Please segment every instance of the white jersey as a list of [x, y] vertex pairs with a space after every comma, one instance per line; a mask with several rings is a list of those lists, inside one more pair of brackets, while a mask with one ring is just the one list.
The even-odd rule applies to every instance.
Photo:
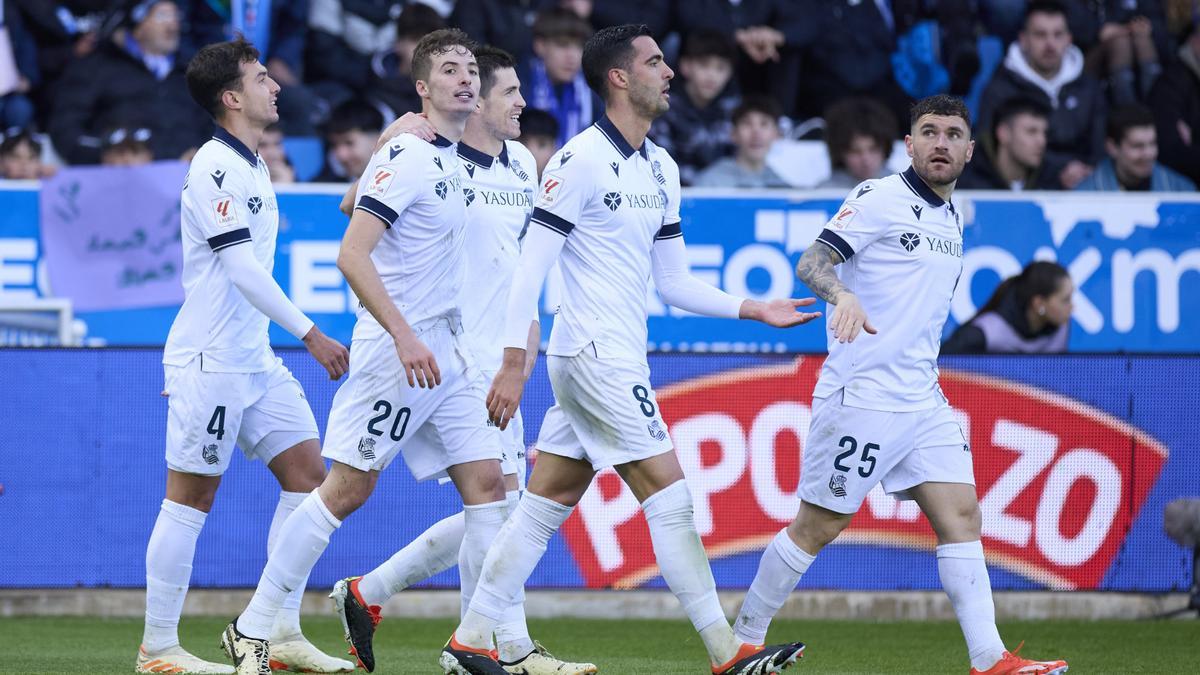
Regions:
[[647, 139], [640, 148], [634, 150], [606, 116], [577, 135], [551, 158], [545, 171], [531, 220], [567, 237], [559, 262], [563, 277], [561, 302], [554, 320], [547, 354], [572, 357], [592, 343], [599, 358], [616, 357], [645, 361], [647, 344], [647, 296], [651, 272], [651, 250], [656, 239], [682, 236], [679, 213], [680, 189], [677, 165], [667, 152]]
[[844, 401], [847, 406], [883, 411], [904, 412], [932, 408], [945, 401], [938, 384], [937, 360], [942, 331], [963, 265], [962, 218], [952, 203], [944, 201], [910, 168], [905, 172], [866, 182], [856, 187], [816, 240], [838, 252], [845, 261], [838, 269], [840, 279], [857, 297], [878, 335], [862, 333], [851, 343], [838, 343], [829, 329], [829, 353], [814, 391], [814, 397], [824, 398], [844, 389]]
[[[388, 228], [372, 253], [371, 258], [391, 299], [411, 326], [426, 319], [443, 316], [459, 316], [459, 296], [464, 280], [463, 248], [466, 212], [459, 174], [459, 163], [454, 143], [439, 135], [430, 143], [410, 134], [402, 134], [373, 156], [359, 183], [357, 209], [376, 216]], [[360, 304], [352, 339], [373, 338], [383, 333], [383, 329], [372, 315]]]
[[275, 363], [268, 336], [269, 318], [253, 306], [233, 284], [216, 254], [225, 247], [244, 244], [253, 246], [255, 257], [269, 273], [273, 269], [278, 223], [278, 206], [266, 163], [224, 128], [218, 127], [212, 139], [205, 143], [193, 157], [181, 196], [181, 235], [183, 250], [183, 273], [184, 301], [166, 340], [163, 363], [183, 367], [200, 354], [202, 370], [213, 372], [261, 373], [272, 368]]
[[528, 226], [537, 184], [536, 163], [531, 153], [520, 143], [506, 140], [499, 155], [494, 157], [462, 143], [458, 143], [458, 154], [462, 164], [463, 195], [467, 206], [466, 283], [461, 303], [466, 342], [480, 368], [488, 372], [498, 371], [502, 361], [507, 300], [520, 251], [520, 242]]

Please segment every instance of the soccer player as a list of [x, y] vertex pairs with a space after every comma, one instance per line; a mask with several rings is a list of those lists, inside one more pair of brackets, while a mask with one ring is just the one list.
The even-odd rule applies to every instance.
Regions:
[[829, 319], [829, 353], [813, 393], [813, 418], [804, 448], [798, 516], [769, 543], [734, 626], [739, 638], [748, 643], [763, 642], [770, 622], [820, 550], [838, 536], [876, 483], [899, 499], [915, 499], [936, 532], [938, 571], [965, 635], [973, 674], [1058, 674], [1068, 670], [1065, 661], [1031, 662], [1006, 651], [995, 625], [993, 600], [981, 541], [981, 516], [976, 496], [970, 447], [938, 383], [937, 358], [941, 333], [962, 268], [962, 217], [951, 201], [953, 189], [973, 151], [968, 111], [960, 99], [942, 95], [924, 99], [913, 106], [906, 145], [913, 164], [906, 172], [859, 184], [798, 263], [797, 275], [812, 291], [835, 307]]
[[[501, 466], [501, 438], [488, 424], [485, 402], [486, 384], [465, 347], [459, 302], [465, 271], [466, 208], [455, 145], [477, 104], [479, 81], [471, 40], [459, 30], [440, 30], [423, 37], [413, 55], [413, 76], [425, 115], [438, 133], [431, 143], [406, 133], [380, 149], [372, 159], [358, 186], [358, 201], [343, 239], [338, 264], [361, 303], [353, 335], [350, 376], [334, 397], [323, 455], [334, 460], [329, 476], [284, 523], [251, 603], [223, 633], [222, 644], [242, 675], [268, 675], [270, 648], [267, 639], [283, 599], [303, 582], [340, 523], [367, 500], [381, 472], [400, 453], [417, 480], [450, 476], [465, 503], [464, 532], [460, 565], [464, 593], [469, 595], [492, 539], [508, 516]], [[372, 670], [373, 661], [358, 653], [360, 664]]]
[[[216, 133], [194, 156], [182, 194], [183, 284], [186, 298], [169, 332], [163, 361], [168, 404], [166, 496], [147, 547], [147, 601], [144, 635], [137, 662], [138, 672], [233, 673], [228, 666], [201, 660], [180, 647], [177, 628], [191, 573], [196, 542], [236, 443], [249, 458], [263, 460], [283, 488], [270, 528], [268, 549], [278, 544], [280, 525], [325, 475], [314, 417], [298, 383], [270, 348], [267, 329], [272, 320], [300, 339], [334, 380], [348, 370], [348, 350], [326, 336], [290, 302], [272, 277], [279, 211], [265, 161], [255, 152], [265, 129], [279, 119], [275, 101], [280, 89], [258, 60], [258, 50], [240, 39], [204, 47], [190, 62], [186, 77], [191, 96], [217, 120]], [[299, 610], [306, 579], [302, 577], [284, 600], [276, 621], [265, 630], [276, 646], [275, 661], [279, 667], [316, 672], [350, 672], [354, 664], [322, 654], [300, 633]]]
[[[470, 116], [457, 147], [467, 211], [466, 261], [467, 275], [461, 307], [467, 348], [489, 382], [500, 366], [508, 291], [533, 206], [533, 195], [537, 187], [533, 154], [514, 139], [522, 133], [519, 121], [524, 105], [513, 57], [498, 48], [482, 47], [474, 51], [480, 75], [480, 108]], [[465, 526], [464, 513], [460, 512], [436, 523], [371, 573], [339, 582], [332, 595], [353, 649], [365, 663], [373, 660], [372, 638], [380, 616], [380, 606], [396, 593], [458, 563]], [[501, 663], [508, 671], [525, 675], [578, 675], [597, 672], [594, 664], [565, 662], [555, 658], [530, 638], [524, 614], [522, 590], [495, 633]], [[519, 411], [505, 431], [494, 430], [503, 436], [502, 468], [510, 511], [516, 504], [526, 471], [524, 433]], [[532, 321], [528, 341], [526, 374], [532, 369], [541, 337]]]
[[668, 108], [671, 71], [646, 26], [626, 25], [599, 30], [585, 45], [583, 65], [589, 86], [605, 99], [607, 115], [569, 141], [551, 160], [540, 189], [508, 299], [501, 366], [488, 397], [489, 415], [504, 430], [516, 413], [526, 377], [526, 344], [543, 279], [560, 254], [564, 295], [552, 331], [547, 358], [556, 404], [545, 416], [537, 446], [540, 453], [528, 489], [488, 553], [479, 584], [463, 619], [439, 659], [445, 673], [505, 673], [487, 650], [494, 630], [557, 531], [586, 491], [598, 469], [613, 465], [641, 502], [662, 574], [704, 641], [715, 673], [779, 672], [802, 654], [802, 643], [766, 647], [739, 643], [723, 614], [702, 543], [694, 525], [692, 500], [651, 388], [646, 357], [648, 280], [652, 276], [665, 302], [704, 315], [758, 320], [779, 327], [794, 326], [820, 316], [795, 310], [814, 301], [782, 299], [765, 303], [733, 297], [690, 276], [679, 217], [680, 187], [677, 167], [669, 155], [645, 138], [652, 121]]

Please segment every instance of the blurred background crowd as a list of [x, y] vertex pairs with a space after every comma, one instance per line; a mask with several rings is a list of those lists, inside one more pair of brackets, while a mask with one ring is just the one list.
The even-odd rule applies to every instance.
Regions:
[[622, 23], [647, 23], [676, 71], [670, 111], [656, 123], [650, 137], [677, 158], [685, 185], [737, 188], [812, 187], [846, 188], [904, 166], [902, 140], [910, 101], [942, 91], [965, 97], [972, 112], [978, 148], [959, 187], [981, 189], [1188, 191], [1200, 180], [1200, 0], [140, 0], [3, 0], [0, 33], [0, 175], [9, 179], [38, 179], [67, 164], [125, 165], [188, 157], [209, 135], [212, 123], [188, 95], [183, 76], [189, 56], [201, 46], [241, 33], [257, 45], [272, 77], [281, 84], [280, 119], [259, 148], [276, 182], [348, 182], [364, 169], [379, 131], [394, 117], [421, 107], [409, 75], [411, 52], [422, 34], [452, 25], [518, 56], [524, 99], [522, 138], [542, 165], [561, 144], [604, 113], [601, 101], [587, 89], [581, 70], [582, 45], [596, 28]]

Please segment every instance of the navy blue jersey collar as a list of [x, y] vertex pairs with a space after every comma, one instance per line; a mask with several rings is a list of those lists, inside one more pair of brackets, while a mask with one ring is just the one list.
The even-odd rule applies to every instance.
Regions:
[[643, 158], [648, 158], [648, 153], [645, 142], [636, 150], [632, 147], [613, 123], [605, 114], [594, 124], [623, 156], [627, 160], [636, 152], [640, 153]]
[[435, 134], [435, 138], [432, 142], [433, 145], [440, 148], [445, 148], [454, 145], [454, 143], [448, 139], [439, 134]]
[[509, 163], [506, 144], [502, 143], [502, 147], [499, 155], [495, 157], [473, 147], [468, 145], [464, 142], [460, 141], [458, 145], [458, 154], [462, 158], [486, 169], [490, 169], [494, 159], [499, 159], [502, 165], [507, 167]]
[[939, 207], [943, 206], [946, 202], [937, 193], [933, 191], [917, 173], [914, 167], [910, 166], [909, 168], [900, 174], [901, 179], [912, 191], [932, 206]]
[[224, 128], [218, 125], [212, 138], [228, 146], [248, 162], [253, 167], [258, 167], [258, 156], [253, 152], [240, 140]]

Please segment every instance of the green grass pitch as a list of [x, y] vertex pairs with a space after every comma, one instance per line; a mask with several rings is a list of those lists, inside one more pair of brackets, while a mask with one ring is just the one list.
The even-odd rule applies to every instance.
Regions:
[[[776, 621], [771, 630], [770, 641], [801, 640], [809, 645], [804, 658], [787, 673], [873, 674], [890, 673], [968, 673], [965, 650], [957, 624], [947, 622]], [[1074, 621], [1013, 622], [1001, 624], [1001, 632], [1014, 648], [1019, 639], [1027, 641], [1023, 652], [1031, 657], [1066, 658], [1073, 674], [1200, 673], [1200, 620], [1166, 622]], [[530, 621], [532, 634], [560, 657], [594, 661], [608, 675], [708, 674], [703, 647], [687, 622], [635, 620], [619, 621], [559, 619]], [[140, 620], [106, 620], [82, 618], [0, 618], [0, 673], [132, 673], [141, 630]], [[395, 620], [385, 620], [376, 636], [377, 674], [437, 674], [437, 653], [455, 624], [449, 620]], [[221, 661], [218, 643], [224, 620], [188, 618], [181, 625], [182, 644], [202, 657]], [[304, 619], [305, 632], [319, 646], [332, 653], [345, 653], [339, 622], [331, 616]]]

